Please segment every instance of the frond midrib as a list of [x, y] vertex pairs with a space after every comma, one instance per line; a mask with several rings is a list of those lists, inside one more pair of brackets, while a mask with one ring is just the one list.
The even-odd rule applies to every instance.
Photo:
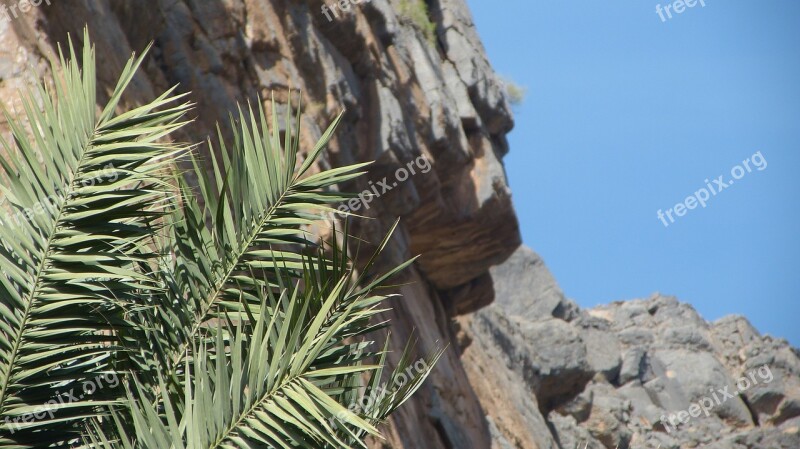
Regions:
[[297, 380], [302, 379], [305, 373], [304, 373], [288, 377], [287, 379], [273, 390], [268, 392], [252, 403], [250, 407], [239, 416], [238, 419], [225, 429], [224, 433], [215, 440], [212, 446], [210, 446], [206, 449], [215, 449], [219, 448], [221, 444], [229, 438], [246, 418], [250, 416], [254, 411], [275, 396], [288, 387]]
[[87, 154], [89, 153], [92, 147], [93, 137], [97, 135], [101, 124], [97, 124], [87, 140], [85, 148], [75, 166], [75, 170], [70, 173], [71, 178], [68, 184], [68, 188], [59, 207], [57, 216], [53, 222], [53, 226], [48, 238], [43, 255], [35, 274], [35, 284], [28, 297], [23, 315], [18, 329], [14, 338], [14, 345], [5, 370], [0, 381], [0, 415], [5, 414], [3, 413], [11, 378], [14, 372], [15, 364], [22, 339], [26, 330], [26, 326], [35, 300], [36, 294], [39, 292], [42, 275], [51, 254], [52, 243], [54, 238], [57, 233], [64, 209], [71, 195], [75, 190], [74, 182]]
[[288, 193], [294, 186], [295, 179], [281, 194], [280, 196], [268, 210], [264, 213], [264, 217], [259, 221], [258, 225], [253, 227], [254, 230], [241, 248], [243, 248], [234, 260], [225, 274], [221, 276], [216, 285], [212, 295], [208, 295], [211, 299], [203, 306], [202, 314], [199, 314], [190, 332], [181, 346], [170, 368], [170, 373], [176, 372], [177, 368], [183, 361], [190, 345], [194, 340], [197, 333], [205, 322], [213, 306], [218, 302], [219, 296], [244, 255], [253, 243], [265, 225], [280, 206]]

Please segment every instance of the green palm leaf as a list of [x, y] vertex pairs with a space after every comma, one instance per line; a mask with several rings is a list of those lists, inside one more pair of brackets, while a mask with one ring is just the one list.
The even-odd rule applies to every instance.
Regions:
[[[337, 191], [335, 186], [359, 176], [366, 163], [312, 173], [312, 168], [335, 130], [338, 117], [301, 162], [299, 153], [300, 117], [288, 104], [282, 139], [274, 100], [269, 117], [261, 106], [240, 111], [230, 144], [220, 136], [217, 150], [209, 144], [210, 161], [200, 161], [187, 147], [162, 141], [179, 127], [189, 106], [170, 90], [146, 105], [118, 114], [119, 101], [144, 57], [130, 59], [107, 103], [97, 110], [94, 52], [84, 33], [84, 49], [79, 59], [70, 43], [69, 57], [53, 63], [53, 88], [41, 84], [23, 95], [24, 121], [17, 121], [6, 111], [14, 141], [2, 143], [9, 157], [0, 160], [1, 191], [8, 199], [0, 227], [0, 448], [73, 447], [82, 440], [90, 448], [363, 448], [366, 435], [379, 435], [378, 426], [418, 388], [441, 352], [426, 361], [425, 369], [409, 376], [410, 346], [404, 352], [395, 372], [383, 379], [388, 346], [375, 350], [368, 335], [388, 325], [377, 319], [388, 296], [376, 292], [387, 280], [412, 263], [413, 259], [380, 276], [371, 273], [378, 254], [357, 271], [348, 255], [348, 228], [342, 233], [343, 243], [317, 244], [305, 229], [334, 203], [354, 197]], [[362, 393], [380, 396], [362, 411], [349, 407]], [[186, 156], [194, 168], [185, 174], [175, 170], [175, 159]], [[387, 390], [379, 387], [383, 381], [398, 385]], [[391, 232], [379, 246], [379, 253], [388, 245]], [[408, 376], [408, 382], [396, 384], [399, 376]]]
[[[330, 269], [332, 264], [319, 256], [306, 256], [303, 281], [285, 287], [277, 294], [267, 288], [261, 290], [257, 313], [253, 313], [248, 302], [243, 303], [244, 311], [228, 313], [224, 322], [217, 322], [214, 345], [197, 347], [192, 362], [186, 362], [182, 408], [174, 402], [163, 379], [160, 384], [163, 408], [151, 407], [146, 394], [139, 390], [131, 393], [130, 400], [138, 404], [132, 412], [136, 438], [111, 442], [98, 430], [87, 437], [96, 447], [177, 448], [197, 449], [278, 447], [283, 448], [365, 448], [363, 437], [378, 434], [377, 427], [419, 387], [440, 353], [399, 387], [389, 389], [367, 410], [353, 412], [347, 406], [357, 395], [363, 373], [372, 373], [366, 394], [378, 388], [388, 347], [376, 352], [368, 349], [372, 342], [349, 342], [348, 338], [383, 310], [379, 306], [388, 298], [359, 287], [345, 257], [332, 262], [340, 276], [334, 279], [312, 275]], [[388, 381], [407, 375], [410, 362], [410, 345], [401, 357], [399, 365]], [[386, 274], [392, 276], [400, 267]], [[308, 313], [317, 304], [318, 310]]]
[[[279, 139], [277, 109], [273, 101], [272, 108], [272, 132], [267, 127], [267, 115], [261, 107], [256, 114], [251, 107], [246, 115], [240, 110], [239, 124], [234, 123], [234, 144], [228, 157], [228, 149], [220, 135], [222, 162], [217, 161], [213, 147], [208, 151], [212, 156], [213, 179], [208, 176], [201, 163], [195, 159], [193, 177], [198, 180], [199, 188], [196, 195], [188, 187], [188, 182], [183, 180], [182, 205], [175, 222], [176, 259], [171, 269], [165, 267], [175, 281], [178, 296], [190, 298], [190, 305], [175, 313], [188, 312], [180, 321], [186, 326], [178, 331], [182, 341], [173, 354], [169, 372], [176, 372], [181, 366], [191, 347], [201, 342], [214, 329], [206, 325], [219, 318], [224, 311], [239, 310], [241, 297], [258, 307], [257, 289], [277, 286], [272, 272], [276, 269], [296, 277], [301, 276], [303, 264], [296, 247], [311, 244], [301, 226], [314, 224], [320, 213], [330, 210], [328, 204], [353, 197], [327, 189], [362, 174], [359, 170], [368, 164], [360, 164], [305, 176], [332, 136], [339, 119], [334, 121], [302, 164], [298, 162], [299, 114], [294, 118], [288, 113], [285, 121], [286, 131], [282, 147]], [[205, 227], [208, 220], [215, 222], [212, 229]]]
[[[95, 54], [84, 34], [83, 69], [78, 67], [77, 56], [70, 42], [70, 58], [53, 64], [55, 79], [52, 91], [41, 83], [23, 95], [24, 118], [30, 125], [30, 132], [6, 112], [15, 142], [2, 142], [7, 158], [2, 160], [2, 172], [9, 185], [2, 190], [8, 199], [9, 218], [0, 219], [0, 318], [0, 447], [41, 447], [70, 439], [76, 421], [101, 413], [102, 407], [118, 399], [120, 393], [112, 388], [96, 388], [97, 376], [116, 376], [118, 355], [124, 349], [118, 336], [131, 324], [125, 319], [125, 308], [136, 307], [138, 291], [155, 287], [151, 278], [140, 269], [154, 254], [142, 247], [154, 231], [166, 199], [161, 171], [183, 148], [157, 141], [183, 124], [180, 120], [189, 105], [172, 105], [179, 97], [168, 92], [150, 103], [118, 115], [115, 108], [142, 59], [130, 59], [109, 101], [99, 114], [96, 109]], [[87, 382], [95, 382], [94, 394], [88, 394]], [[60, 397], [62, 392], [73, 392], [69, 398]]]

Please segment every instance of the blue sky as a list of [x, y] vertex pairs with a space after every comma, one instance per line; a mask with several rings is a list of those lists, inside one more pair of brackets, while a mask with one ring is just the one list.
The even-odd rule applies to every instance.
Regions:
[[[709, 0], [661, 22], [655, 6], [665, 1], [509, 0], [467, 0], [494, 69], [528, 89], [524, 103], [515, 109], [516, 129], [509, 135], [511, 150], [505, 161], [525, 243], [541, 254], [567, 295], [583, 306], [643, 297], [658, 291], [694, 305], [708, 321], [730, 314], [746, 315], [759, 330], [800, 345], [800, 238], [798, 232], [800, 181], [800, 1]], [[720, 175], [729, 181], [732, 168], [759, 151], [767, 162], [766, 170], [753, 170], [706, 202], [708, 207], [689, 210], [666, 228], [656, 213], [671, 208]]]

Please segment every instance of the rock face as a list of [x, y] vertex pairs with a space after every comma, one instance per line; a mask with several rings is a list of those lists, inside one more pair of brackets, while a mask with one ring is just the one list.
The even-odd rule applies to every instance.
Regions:
[[[76, 0], [47, 2], [0, 23], [0, 96], [13, 106], [17, 102], [16, 91], [32, 73], [48, 78], [46, 61], [68, 34], [79, 41], [86, 23], [96, 45], [101, 90], [108, 92], [132, 51], [140, 51], [153, 41], [151, 53], [125, 101], [135, 105], [178, 83], [180, 91], [191, 91], [196, 119], [178, 139], [199, 143], [215, 132], [217, 121], [228, 134], [228, 115], [241, 103], [275, 96], [277, 103], [285, 103], [293, 89], [303, 92], [305, 113], [300, 147], [309, 150], [341, 109], [346, 112], [321, 166], [334, 166], [376, 160], [366, 177], [341, 188], [358, 193], [382, 181], [381, 196], [357, 212], [375, 219], [360, 221], [352, 231], [367, 243], [360, 248], [363, 255], [379, 242], [399, 215], [404, 219], [381, 263], [387, 268], [418, 254], [425, 254], [408, 272], [401, 292], [405, 295], [390, 315], [397, 347], [417, 329], [420, 353], [430, 353], [453, 340], [452, 314], [472, 312], [494, 299], [488, 267], [507, 258], [521, 242], [501, 159], [507, 151], [506, 133], [514, 126], [505, 94], [487, 60], [464, 0], [431, 1], [427, 16], [417, 0], [378, 0], [354, 2], [274, 0]], [[421, 392], [403, 408], [387, 431], [391, 447], [444, 449], [489, 447], [490, 428], [456, 351], [451, 348]], [[317, 231], [322, 235], [330, 231], [323, 223]]]
[[[358, 193], [381, 181], [387, 186], [367, 208], [353, 211], [374, 219], [360, 221], [352, 231], [366, 242], [360, 252], [368, 253], [399, 215], [403, 220], [380, 264], [388, 267], [418, 253], [423, 255], [408, 272], [390, 318], [396, 348], [417, 330], [421, 353], [451, 345], [424, 388], [396, 414], [385, 430], [389, 440], [371, 444], [376, 448], [463, 449], [514, 448], [633, 447], [650, 443], [666, 448], [716, 444], [720, 448], [800, 448], [800, 365], [797, 352], [782, 341], [760, 336], [742, 317], [707, 324], [690, 307], [661, 296], [584, 311], [566, 299], [539, 257], [521, 244], [502, 161], [513, 122], [502, 86], [488, 63], [464, 0], [428, 0], [427, 20], [418, 0], [324, 1], [265, 0], [78, 0], [44, 3], [9, 20], [0, 20], [0, 96], [10, 106], [19, 105], [16, 91], [32, 74], [49, 77], [46, 61], [68, 34], [78, 39], [87, 23], [97, 48], [101, 89], [107, 93], [131, 52], [155, 44], [126, 101], [132, 106], [176, 84], [196, 102], [196, 120], [177, 138], [194, 142], [204, 141], [220, 122], [223, 134], [229, 133], [228, 116], [238, 103], [271, 97], [284, 104], [294, 88], [303, 91], [305, 113], [300, 147], [309, 149], [340, 110], [345, 110], [342, 122], [321, 167], [375, 160], [366, 177], [341, 188]], [[683, 424], [660, 419], [701, 401], [713, 391], [750, 375], [755, 386]], [[323, 222], [315, 231], [324, 236], [331, 231]]]
[[492, 305], [458, 320], [462, 328], [463, 356], [467, 373], [490, 421], [494, 448], [503, 448], [657, 448], [701, 447], [747, 449], [800, 447], [800, 354], [785, 341], [761, 335], [742, 317], [727, 317], [711, 324], [702, 319], [692, 307], [662, 295], [583, 310], [565, 298], [540, 259], [532, 250], [522, 246], [503, 264], [490, 270], [498, 300]]

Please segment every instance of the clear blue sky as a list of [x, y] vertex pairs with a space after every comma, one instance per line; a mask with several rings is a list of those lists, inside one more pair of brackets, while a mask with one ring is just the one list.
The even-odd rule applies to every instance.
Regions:
[[[708, 321], [730, 314], [744, 314], [761, 332], [784, 338], [800, 347], [800, 237], [798, 230], [800, 191], [800, 0], [708, 0], [662, 23], [655, 6], [665, 0], [607, 1], [577, 0], [467, 0], [495, 70], [529, 89], [524, 103], [515, 109], [516, 127], [510, 136], [511, 151], [505, 160], [525, 243], [541, 254], [567, 295], [583, 306], [649, 296], [655, 290], [694, 305]], [[754, 170], [707, 202], [707, 208], [694, 208], [665, 228], [656, 211], [669, 209], [720, 175], [731, 180], [730, 170], [758, 151], [767, 159], [767, 169]]]

